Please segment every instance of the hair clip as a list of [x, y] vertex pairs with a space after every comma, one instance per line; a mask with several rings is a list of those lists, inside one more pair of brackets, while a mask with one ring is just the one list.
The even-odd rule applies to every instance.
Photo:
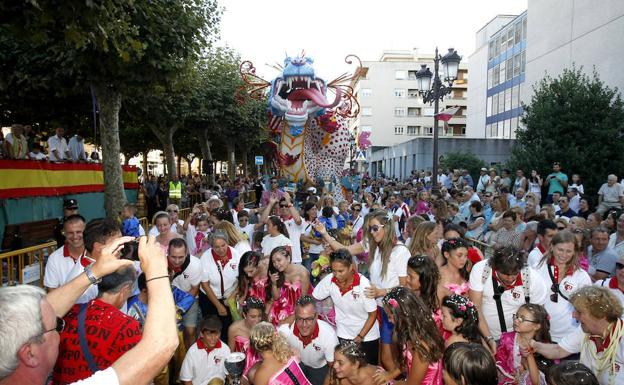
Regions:
[[463, 312], [465, 312], [467, 309], [465, 305], [460, 305], [459, 307], [459, 311], [460, 310]]
[[394, 308], [395, 310], [398, 306], [398, 303], [396, 299], [392, 298], [388, 300], [388, 304]]

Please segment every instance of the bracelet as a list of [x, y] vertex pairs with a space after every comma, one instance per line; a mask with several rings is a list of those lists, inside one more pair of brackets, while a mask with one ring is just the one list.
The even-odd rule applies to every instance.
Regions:
[[489, 342], [491, 339], [492, 341], [495, 340], [493, 336], [491, 335], [490, 335], [486, 337], [486, 341], [487, 341]]
[[162, 276], [154, 277], [147, 280], [146, 279], [146, 283], [157, 279], [165, 278], [169, 278], [169, 275], [164, 275]]

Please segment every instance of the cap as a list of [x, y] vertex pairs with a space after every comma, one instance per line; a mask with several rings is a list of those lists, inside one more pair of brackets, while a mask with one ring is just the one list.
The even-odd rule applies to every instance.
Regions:
[[63, 201], [63, 208], [66, 209], [77, 209], [78, 207], [78, 203], [76, 199], [67, 199]]
[[488, 169], [484, 167], [479, 170], [486, 172], [488, 171]]

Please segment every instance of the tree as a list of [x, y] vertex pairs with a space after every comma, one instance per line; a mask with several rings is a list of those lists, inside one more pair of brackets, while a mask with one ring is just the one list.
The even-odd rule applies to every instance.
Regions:
[[486, 166], [484, 161], [473, 154], [468, 152], [450, 152], [445, 154], [443, 159], [440, 163], [442, 169], [466, 169], [472, 177], [476, 182], [481, 168]]
[[529, 105], [525, 107], [525, 111], [522, 121], [527, 129], [517, 131], [517, 139], [512, 149], [509, 165], [514, 169], [523, 169], [527, 174], [533, 169], [537, 170], [544, 176], [550, 174], [553, 161], [559, 161], [567, 174], [578, 173], [584, 179], [585, 190], [589, 197], [594, 198], [599, 187], [610, 173], [619, 174], [624, 167], [624, 105], [617, 89], [606, 86], [595, 71], [590, 77], [579, 68], [566, 69], [557, 79], [546, 75], [534, 88], [534, 92]]
[[0, 3], [1, 22], [0, 27], [0, 49], [12, 51], [1, 53], [0, 57], [17, 55], [1, 72], [0, 92], [43, 88], [50, 89], [56, 84], [65, 89], [93, 89], [99, 106], [100, 131], [103, 157], [106, 213], [110, 216], [116, 216], [125, 200], [119, 157], [119, 113], [124, 96], [133, 94], [175, 78], [188, 61], [196, 59], [207, 46], [216, 33], [221, 13], [216, 0], [137, 0], [133, 1], [105, 0], [97, 2], [88, 0], [46, 1], [30, 1], [8, 0]]

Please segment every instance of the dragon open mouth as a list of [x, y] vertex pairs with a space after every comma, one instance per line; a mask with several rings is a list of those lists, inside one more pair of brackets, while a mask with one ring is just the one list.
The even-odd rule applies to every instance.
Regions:
[[308, 109], [316, 106], [324, 108], [331, 108], [339, 104], [340, 98], [338, 94], [334, 102], [329, 102], [324, 95], [326, 88], [323, 81], [319, 79], [314, 79], [309, 76], [300, 76], [296, 75], [276, 79], [274, 87], [274, 98], [277, 103], [285, 107], [288, 115], [308, 115]]

